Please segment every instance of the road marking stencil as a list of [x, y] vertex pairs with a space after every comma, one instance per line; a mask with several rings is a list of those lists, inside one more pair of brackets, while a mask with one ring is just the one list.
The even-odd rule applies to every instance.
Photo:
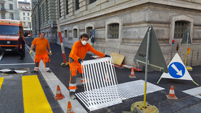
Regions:
[[3, 83], [4, 79], [4, 77], [1, 77], [0, 80], [0, 89], [1, 91], [1, 87]]
[[49, 103], [42, 88], [38, 78], [37, 75], [32, 75], [30, 76], [22, 76], [22, 83], [23, 95], [24, 109], [24, 113], [53, 113]]
[[113, 105], [117, 104], [122, 103], [122, 101], [119, 95], [117, 87], [118, 81], [117, 83], [116, 72], [114, 66], [112, 62], [112, 58], [100, 58], [102, 59], [88, 60], [82, 62], [84, 63], [81, 63], [82, 67], [83, 75], [83, 79], [86, 80], [85, 85], [86, 87], [84, 88], [87, 100], [86, 102], [89, 109], [91, 111], [99, 109]]
[[[119, 94], [121, 99], [124, 100], [139, 96], [142, 96], [144, 93], [144, 80], [135, 80], [137, 81], [125, 82], [127, 83], [118, 84], [118, 88]], [[161, 87], [148, 82], [147, 83], [147, 94], [162, 90], [163, 90], [165, 89]], [[86, 93], [88, 92], [79, 92], [81, 93], [76, 93], [76, 96], [82, 101], [85, 106], [89, 109], [89, 105], [88, 107], [87, 102], [88, 101], [86, 97], [87, 97]], [[104, 93], [103, 91], [102, 93]]]

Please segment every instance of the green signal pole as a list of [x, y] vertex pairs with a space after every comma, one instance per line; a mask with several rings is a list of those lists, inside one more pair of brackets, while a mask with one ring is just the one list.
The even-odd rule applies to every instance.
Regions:
[[145, 109], [146, 107], [146, 97], [147, 83], [147, 75], [148, 71], [147, 73], [148, 68], [149, 58], [149, 50], [150, 40], [150, 36], [151, 26], [148, 31], [147, 39], [147, 43], [146, 56], [146, 60], [145, 73], [145, 78], [144, 91], [144, 102], [143, 105]]

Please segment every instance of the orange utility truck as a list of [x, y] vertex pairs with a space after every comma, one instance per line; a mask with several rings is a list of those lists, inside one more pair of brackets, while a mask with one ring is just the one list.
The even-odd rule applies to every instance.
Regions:
[[18, 41], [19, 36], [18, 36], [17, 32], [20, 31], [21, 31], [22, 35], [23, 36], [24, 36], [23, 25], [22, 27], [22, 22], [18, 21], [19, 20], [14, 20], [0, 19], [0, 53], [3, 52], [12, 51], [10, 52], [15, 51], [17, 51]]

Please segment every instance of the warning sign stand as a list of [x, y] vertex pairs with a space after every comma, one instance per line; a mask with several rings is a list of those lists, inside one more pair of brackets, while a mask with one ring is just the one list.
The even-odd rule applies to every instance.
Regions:
[[185, 66], [182, 61], [179, 55], [178, 54], [177, 52], [171, 61], [168, 66], [169, 73], [163, 73], [159, 80], [158, 80], [157, 84], [160, 82], [161, 78], [165, 78], [176, 79], [188, 80], [192, 80], [195, 84], [199, 86], [199, 84], [198, 84], [193, 80], [188, 71], [185, 67]]

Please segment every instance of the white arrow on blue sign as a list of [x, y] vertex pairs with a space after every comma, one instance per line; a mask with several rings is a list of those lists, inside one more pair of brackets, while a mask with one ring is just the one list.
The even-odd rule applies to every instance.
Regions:
[[179, 78], [183, 77], [185, 73], [185, 69], [184, 65], [180, 64], [182, 63], [176, 62], [174, 62], [170, 64], [168, 68], [169, 72], [170, 75], [174, 78]]

